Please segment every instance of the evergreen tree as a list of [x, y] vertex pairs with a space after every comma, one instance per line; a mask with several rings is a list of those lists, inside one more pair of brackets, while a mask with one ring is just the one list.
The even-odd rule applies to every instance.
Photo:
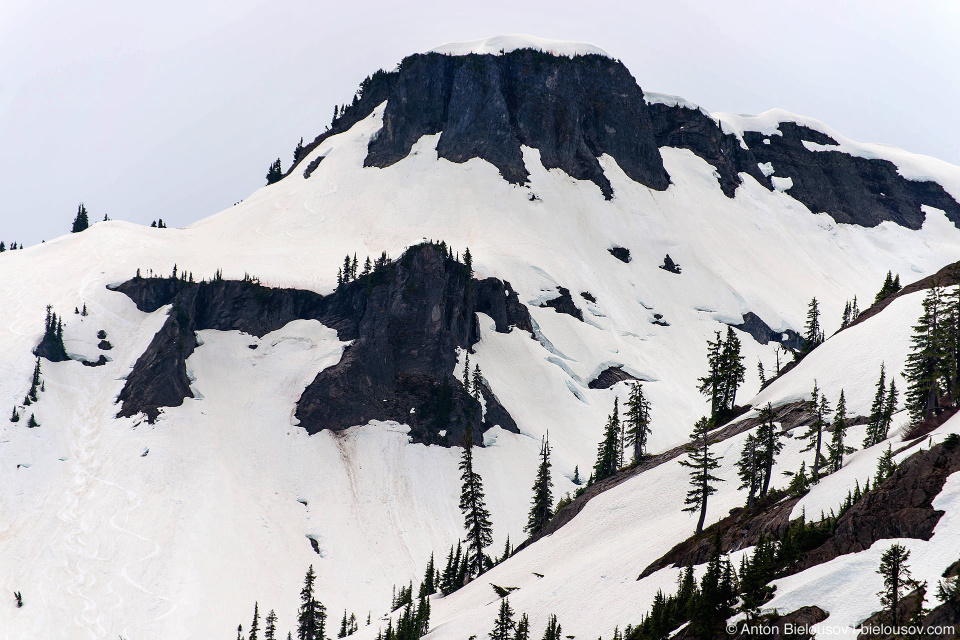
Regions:
[[753, 434], [749, 434], [745, 440], [741, 455], [737, 463], [738, 473], [741, 483], [738, 488], [748, 490], [747, 508], [753, 508], [756, 495], [762, 483], [762, 473], [760, 461], [761, 456], [757, 439]]
[[631, 385], [629, 394], [625, 409], [623, 420], [626, 430], [625, 445], [633, 447], [633, 462], [638, 463], [646, 454], [648, 437], [652, 430], [650, 426], [650, 403], [644, 397], [642, 383], [636, 382]]
[[843, 389], [840, 394], [834, 415], [833, 426], [833, 431], [831, 441], [827, 446], [829, 454], [829, 460], [831, 472], [836, 472], [842, 467], [843, 459], [846, 454], [852, 453], [855, 449], [846, 445], [845, 442], [846, 431], [848, 427], [846, 412], [846, 404]]
[[908, 380], [907, 399], [907, 407], [914, 422], [918, 422], [938, 412], [940, 408], [941, 378], [944, 371], [944, 353], [942, 317], [942, 289], [938, 286], [933, 286], [928, 292], [923, 301], [923, 313], [913, 329], [914, 334], [911, 340], [911, 352], [908, 356], [904, 376]]
[[470, 252], [469, 247], [466, 247], [464, 254], [464, 265], [466, 266], [468, 275], [468, 282], [473, 276], [473, 267], [472, 256]]
[[877, 573], [883, 577], [885, 589], [877, 594], [890, 617], [890, 621], [893, 627], [899, 626], [901, 622], [899, 606], [904, 595], [912, 589], [920, 585], [911, 578], [911, 573], [905, 562], [909, 559], [910, 551], [900, 544], [895, 544], [882, 554], [880, 563]]
[[894, 278], [891, 271], [888, 271], [884, 282], [879, 292], [875, 297], [874, 304], [876, 304], [893, 294], [898, 292], [901, 288], [899, 280], [899, 274]]
[[15, 423], [19, 421], [20, 420], [20, 416], [17, 410], [16, 406], [14, 406], [10, 420], [11, 422]]
[[716, 341], [707, 341], [708, 374], [698, 379], [701, 384], [698, 388], [701, 393], [710, 398], [711, 404], [711, 418], [716, 420], [722, 408], [723, 390], [721, 365], [723, 344], [720, 333], [716, 332]]
[[249, 632], [248, 639], [251, 640], [258, 640], [259, 620], [258, 604], [259, 603], [255, 602], [255, 608], [254, 615]]
[[270, 610], [265, 620], [264, 640], [276, 640], [276, 627], [277, 617], [274, 610]]
[[880, 377], [877, 384], [877, 390], [872, 404], [863, 447], [867, 448], [882, 441], [884, 438], [879, 437], [881, 432], [884, 414], [884, 409], [886, 397], [885, 367], [882, 362], [881, 366]]
[[594, 481], [599, 481], [616, 473], [620, 435], [620, 422], [618, 412], [618, 398], [615, 396], [613, 412], [609, 417], [604, 432], [604, 437], [598, 448], [597, 461], [594, 467]]
[[893, 461], [892, 446], [888, 444], [888, 448], [883, 452], [878, 460], [877, 469], [875, 475], [875, 486], [881, 483], [892, 474], [896, 464]]
[[858, 307], [857, 297], [854, 296], [851, 308], [851, 313], [850, 317], [851, 323], [857, 320], [860, 314], [860, 311]]
[[515, 626], [515, 632], [511, 640], [529, 640], [530, 637], [529, 622], [528, 614], [524, 613], [517, 622]]
[[783, 450], [782, 432], [778, 431], [774, 423], [774, 412], [769, 402], [765, 407], [761, 409], [759, 417], [761, 422], [757, 430], [758, 452], [762, 475], [762, 482], [760, 492], [761, 497], [766, 496], [772, 476], [772, 470], [777, 456]]
[[843, 312], [840, 329], [848, 327], [851, 321], [851, 312], [852, 310], [850, 301], [847, 301]]
[[803, 354], [807, 354], [824, 341], [824, 335], [819, 321], [820, 315], [819, 304], [815, 296], [808, 305], [807, 320], [805, 327]]
[[435, 580], [435, 575], [436, 571], [434, 561], [434, 556], [432, 552], [431, 554], [419, 592], [418, 597], [422, 597], [432, 595], [437, 592], [437, 586]]
[[467, 543], [466, 580], [484, 573], [485, 568], [484, 549], [492, 543], [492, 526], [489, 512], [486, 508], [481, 476], [473, 470], [472, 446], [473, 448], [472, 430], [469, 426], [464, 435], [462, 456], [459, 468], [461, 472], [462, 488], [459, 506], [464, 515], [467, 534]]
[[819, 478], [820, 469], [823, 458], [822, 453], [823, 430], [828, 424], [826, 418], [829, 414], [829, 405], [825, 396], [821, 395], [815, 380], [811, 400], [811, 404], [815, 419], [801, 438], [808, 440], [807, 446], [801, 452], [814, 450], [814, 461], [812, 467], [812, 479], [815, 483]]
[[499, 611], [492, 630], [489, 635], [490, 640], [512, 640], [512, 634], [515, 624], [512, 618], [514, 612], [509, 603], [508, 598], [504, 597], [501, 601]]
[[293, 163], [298, 162], [303, 152], [303, 138], [302, 136], [296, 147], [293, 156]]
[[880, 429], [877, 435], [880, 441], [884, 440], [888, 437], [889, 429], [892, 424], [893, 415], [896, 411], [897, 403], [898, 391], [895, 384], [895, 380], [891, 379], [886, 402], [884, 406], [883, 415]]
[[72, 227], [72, 233], [75, 233], [83, 231], [89, 228], [89, 221], [87, 211], [83, 203], [81, 202], [78, 207], [78, 211]]
[[575, 468], [574, 475], [572, 481], [574, 484], [578, 485], [578, 486], [582, 484], [582, 480], [580, 477], [579, 473], [578, 464]]
[[552, 489], [553, 484], [551, 476], [550, 449], [548, 436], [545, 436], [542, 442], [540, 457], [540, 462], [533, 490], [533, 498], [528, 517], [528, 522], [524, 529], [531, 536], [538, 534], [549, 521], [552, 515], [553, 502]]
[[237, 628], [237, 640], [244, 640], [242, 633], [242, 624], [239, 624]]
[[483, 377], [480, 369], [479, 364], [475, 364], [471, 384], [474, 398], [480, 403], [482, 396], [481, 388], [483, 387]]
[[316, 576], [311, 564], [305, 576], [304, 585], [301, 591], [301, 602], [298, 612], [298, 640], [323, 640], [326, 618], [326, 610], [322, 603], [316, 600], [314, 596], [314, 584]]
[[732, 327], [728, 327], [721, 354], [721, 368], [723, 380], [723, 410], [732, 411], [735, 406], [735, 399], [738, 387], [745, 381], [746, 369], [743, 364], [743, 358], [740, 353], [741, 345], [740, 341]]
[[551, 614], [548, 619], [546, 628], [541, 640], [562, 640], [562, 628], [557, 619], [556, 614]]
[[32, 413], [28, 421], [26, 426], [29, 428], [33, 428], [41, 426], [39, 422], [35, 419], [35, 414]]
[[283, 176], [280, 158], [277, 158], [271, 165], [266, 175], [267, 185], [273, 184], [279, 181]]
[[686, 507], [682, 510], [693, 513], [699, 510], [700, 516], [695, 535], [699, 536], [702, 532], [706, 514], [708, 498], [717, 491], [715, 483], [723, 480], [712, 475], [711, 471], [719, 467], [720, 463], [716, 456], [709, 451], [709, 433], [712, 423], [706, 418], [702, 418], [696, 423], [694, 431], [690, 434], [691, 442], [687, 447], [687, 459], [679, 461], [681, 465], [690, 468], [690, 488], [685, 501]]

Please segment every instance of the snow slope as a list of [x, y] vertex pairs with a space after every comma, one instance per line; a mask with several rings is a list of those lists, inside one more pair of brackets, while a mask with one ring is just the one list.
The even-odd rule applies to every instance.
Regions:
[[495, 55], [501, 55], [520, 49], [533, 49], [556, 56], [597, 55], [612, 57], [606, 51], [590, 43], [555, 40], [524, 34], [510, 34], [463, 42], [446, 43], [430, 50], [430, 52], [452, 55], [486, 54]]
[[[460, 251], [469, 246], [478, 275], [503, 278], [531, 305], [553, 296], [559, 285], [570, 290], [586, 322], [532, 305], [539, 340], [519, 330], [500, 335], [481, 317], [482, 338], [472, 357], [522, 433], [493, 429], [476, 455], [495, 525], [494, 550], [521, 538], [541, 435], [550, 431], [557, 495], [571, 491], [574, 467], [588, 475], [606, 415], [626, 385], [595, 391], [587, 383], [608, 366], [618, 365], [644, 379], [653, 407], [652, 451], [681, 444], [707, 405], [695, 387], [705, 369], [705, 341], [750, 310], [775, 329], [802, 329], [808, 299], [818, 296], [828, 332], [837, 326], [846, 299], [870, 300], [890, 268], [909, 283], [958, 258], [960, 231], [932, 208], [922, 229], [914, 232], [886, 222], [871, 230], [835, 223], [780, 192], [769, 192], [746, 175], [734, 199], [723, 196], [712, 167], [686, 150], [661, 149], [672, 185], [661, 193], [631, 182], [608, 156], [600, 160], [617, 196], [606, 202], [596, 185], [541, 167], [536, 150], [523, 149], [530, 185], [511, 186], [484, 160], [456, 164], [436, 158], [437, 136], [423, 136], [409, 157], [388, 168], [362, 168], [367, 142], [381, 128], [382, 105], [372, 116], [322, 143], [306, 160], [326, 156], [308, 180], [297, 173], [186, 229], [154, 229], [113, 221], [0, 257], [0, 411], [9, 412], [27, 391], [47, 303], [65, 317], [67, 351], [96, 359], [99, 328], [115, 344], [104, 367], [88, 368], [77, 362], [43, 363], [45, 390], [34, 407], [40, 428], [0, 420], [0, 592], [22, 591], [26, 607], [0, 606], [0, 638], [232, 638], [238, 621], [248, 625], [253, 602], [277, 610], [282, 630], [292, 629], [300, 581], [309, 563], [318, 570], [318, 594], [336, 618], [345, 607], [362, 619], [384, 613], [393, 585], [419, 578], [430, 552], [443, 553], [460, 535], [458, 450], [408, 443], [404, 425], [376, 422], [308, 437], [293, 419], [295, 401], [317, 372], [337, 362], [344, 346], [333, 331], [314, 322], [296, 322], [260, 339], [233, 332], [201, 332], [202, 344], [187, 362], [196, 398], [166, 411], [155, 425], [114, 417], [122, 381], [163, 321], [165, 309], [147, 315], [106, 286], [142, 273], [190, 270], [196, 278], [258, 276], [264, 284], [330, 292], [344, 255], [395, 255], [424, 238], [442, 239]], [[562, 530], [435, 607], [435, 638], [461, 638], [486, 632], [495, 598], [487, 582], [520, 587], [513, 606], [530, 613], [536, 630], [551, 610], [571, 633], [610, 634], [614, 625], [638, 620], [658, 586], [670, 586], [675, 576], [668, 569], [636, 583], [641, 568], [692, 531], [694, 522], [679, 511], [686, 475], [672, 462], [602, 495]], [[892, 372], [906, 353], [906, 333], [919, 303], [910, 295], [885, 312], [903, 335], [889, 340], [873, 319], [832, 339], [797, 370], [763, 392], [757, 402], [794, 400], [816, 378], [832, 397], [825, 380], [842, 382], [854, 413], [868, 403], [881, 359]], [[773, 370], [774, 351], [741, 334], [749, 373], [740, 402], [757, 392], [756, 361]], [[892, 150], [897, 159], [950, 185], [960, 183], [960, 168]], [[728, 482], [710, 510], [714, 520], [743, 499]], [[584, 603], [585, 594], [617, 594], [617, 609]], [[658, 269], [666, 252], [684, 268], [681, 276]], [[629, 247], [633, 260], [625, 265], [607, 252], [613, 246]], [[742, 440], [729, 441], [723, 477], [733, 478], [731, 458]], [[446, 52], [508, 46], [487, 41]], [[784, 469], [798, 466], [796, 451], [784, 457]], [[869, 451], [858, 454], [868, 468], [879, 452]], [[842, 352], [862, 360], [833, 365]], [[86, 303], [89, 317], [71, 313]], [[669, 326], [651, 323], [659, 313]]]

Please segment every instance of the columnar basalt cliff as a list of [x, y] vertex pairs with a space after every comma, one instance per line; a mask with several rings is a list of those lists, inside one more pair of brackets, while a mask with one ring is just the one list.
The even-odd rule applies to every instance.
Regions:
[[185, 363], [198, 344], [196, 330], [237, 330], [260, 337], [296, 319], [314, 319], [336, 330], [341, 341], [351, 341], [339, 363], [321, 372], [302, 394], [295, 415], [310, 434], [326, 429], [337, 431], [373, 420], [393, 420], [410, 425], [415, 441], [452, 445], [459, 444], [467, 427], [473, 427], [475, 443], [480, 444], [482, 432], [496, 425], [517, 432], [516, 424], [488, 387], [480, 386], [486, 409], [481, 417], [480, 403], [466, 393], [461, 381], [453, 377], [458, 349], [468, 349], [479, 340], [478, 311], [492, 317], [497, 331], [532, 330], [529, 315], [508, 284], [492, 278], [481, 280], [471, 278], [466, 266], [452, 259], [438, 245], [426, 244], [408, 250], [401, 259], [345, 284], [327, 297], [308, 291], [264, 287], [255, 282], [218, 280], [198, 284], [174, 278], [135, 278], [116, 287], [147, 313], [172, 304], [166, 322], [135, 365], [118, 399], [122, 404], [119, 416], [145, 415], [154, 422], [163, 407], [174, 407], [193, 397]]

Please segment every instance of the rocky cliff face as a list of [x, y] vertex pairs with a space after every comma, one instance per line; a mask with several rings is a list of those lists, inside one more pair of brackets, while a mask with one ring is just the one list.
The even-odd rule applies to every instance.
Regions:
[[485, 313], [494, 320], [497, 331], [508, 332], [512, 327], [532, 331], [529, 315], [508, 284], [495, 279], [472, 279], [466, 266], [450, 258], [438, 245], [426, 244], [408, 250], [401, 259], [353, 281], [326, 297], [307, 291], [264, 287], [251, 281], [188, 282], [173, 278], [136, 278], [116, 287], [147, 313], [172, 304], [166, 322], [135, 365], [119, 397], [121, 417], [144, 413], [150, 421], [156, 420], [162, 408], [178, 406], [192, 394], [185, 363], [197, 346], [196, 330], [238, 330], [259, 337], [296, 319], [315, 319], [336, 330], [341, 341], [352, 341], [338, 364], [322, 371], [301, 395], [295, 415], [310, 434], [326, 429], [340, 430], [372, 420], [393, 420], [410, 425], [415, 441], [448, 445], [459, 445], [468, 426], [473, 428], [474, 442], [480, 445], [482, 432], [496, 425], [517, 432], [516, 424], [487, 387], [480, 387], [486, 409], [482, 418], [479, 402], [466, 393], [461, 381], [451, 376], [457, 360], [457, 349], [468, 349], [480, 339], [476, 313]]
[[[525, 184], [529, 175], [520, 146], [538, 149], [543, 167], [560, 169], [576, 179], [593, 181], [608, 200], [614, 191], [597, 158], [608, 153], [630, 178], [655, 190], [665, 190], [671, 182], [658, 150], [664, 146], [687, 149], [715, 167], [720, 188], [730, 198], [747, 174], [771, 191], [775, 186], [758, 165], [771, 163], [776, 177], [792, 179], [787, 193], [815, 212], [826, 212], [838, 222], [873, 227], [886, 220], [917, 230], [925, 219], [921, 204], [943, 209], [954, 223], [960, 225], [960, 205], [936, 182], [907, 180], [890, 161], [856, 157], [828, 148], [838, 143], [823, 133], [792, 122], [781, 122], [778, 136], [746, 130], [741, 138], [723, 131], [719, 123], [703, 111], [678, 104], [648, 104], [640, 87], [622, 63], [602, 55], [554, 56], [527, 48], [500, 55], [473, 54], [456, 56], [431, 53], [410, 56], [393, 72], [379, 72], [365, 80], [357, 97], [305, 151], [303, 158], [328, 136], [345, 131], [386, 101], [382, 127], [369, 143], [365, 166], [386, 167], [404, 159], [421, 136], [440, 134], [436, 149], [440, 157], [460, 164], [476, 157], [492, 163], [509, 183]], [[307, 166], [305, 177], [319, 164], [319, 157]]]

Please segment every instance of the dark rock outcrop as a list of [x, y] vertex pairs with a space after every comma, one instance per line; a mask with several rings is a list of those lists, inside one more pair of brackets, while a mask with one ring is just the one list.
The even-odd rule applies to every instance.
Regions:
[[467, 427], [473, 427], [475, 443], [480, 444], [483, 431], [495, 425], [517, 432], [516, 424], [489, 388], [481, 387], [486, 407], [485, 420], [479, 421], [480, 404], [465, 392], [462, 383], [448, 375], [455, 367], [457, 348], [469, 349], [480, 337], [476, 313], [483, 312], [493, 319], [496, 331], [507, 332], [513, 327], [533, 331], [529, 315], [508, 284], [491, 278], [483, 280], [470, 279], [466, 267], [450, 258], [438, 246], [427, 244], [409, 249], [402, 258], [365, 277], [347, 283], [327, 297], [308, 291], [264, 287], [251, 281], [186, 282], [178, 279], [135, 278], [115, 288], [130, 297], [142, 311], [151, 312], [171, 303], [169, 317], [133, 368], [119, 397], [121, 417], [143, 413], [153, 422], [163, 407], [178, 406], [192, 395], [185, 362], [197, 345], [196, 330], [237, 330], [260, 337], [296, 319], [315, 319], [336, 330], [340, 341], [351, 341], [339, 363], [322, 371], [303, 393], [295, 410], [301, 426], [312, 434], [327, 429], [337, 431], [375, 419], [401, 422], [411, 426], [411, 436], [418, 442], [458, 445]]
[[631, 253], [629, 249], [622, 247], [617, 246], [607, 249], [611, 255], [621, 261], [621, 262], [628, 263], [631, 261]]
[[[815, 636], [811, 627], [827, 619], [829, 613], [816, 606], [805, 606], [783, 615], [779, 615], [776, 611], [762, 615], [754, 621], [741, 620], [736, 623], [737, 633], [722, 636], [730, 640], [812, 640]], [[685, 629], [673, 637], [677, 639], [695, 640]]]
[[552, 308], [559, 313], [563, 313], [571, 316], [583, 322], [583, 315], [581, 310], [575, 304], [569, 290], [562, 286], [558, 286], [558, 296], [550, 300], [544, 302], [539, 306]]
[[768, 136], [757, 132], [745, 131], [743, 138], [758, 163], [772, 163], [776, 176], [791, 178], [793, 185], [787, 191], [788, 195], [801, 202], [814, 213], [827, 213], [837, 222], [873, 227], [884, 221], [891, 221], [914, 230], [921, 228], [925, 216], [919, 206], [927, 205], [942, 209], [954, 224], [960, 226], [960, 205], [937, 182], [908, 180], [899, 174], [896, 165], [886, 160], [860, 158], [839, 151], [825, 150], [808, 150], [803, 141], [826, 146], [836, 145], [836, 141], [817, 131], [792, 122], [784, 122], [779, 125], [780, 135]]
[[829, 561], [838, 556], [865, 550], [879, 540], [895, 538], [911, 538], [929, 540], [944, 512], [932, 508], [932, 501], [941, 492], [947, 477], [960, 469], [960, 446], [950, 448], [941, 443], [924, 452], [917, 452], [901, 463], [889, 478], [854, 505], [838, 520], [834, 535], [822, 545], [808, 553], [800, 562], [798, 571]]
[[777, 332], [773, 330], [758, 316], [752, 312], [748, 312], [743, 315], [743, 322], [739, 324], [731, 324], [730, 326], [751, 335], [758, 343], [765, 345], [770, 342], [776, 342], [792, 350], [798, 350], [802, 348], [804, 340], [796, 331], [789, 329], [783, 332]]
[[622, 63], [600, 55], [557, 57], [528, 48], [501, 55], [450, 56], [433, 53], [410, 56], [402, 61], [386, 107], [382, 129], [370, 143], [365, 166], [388, 167], [408, 155], [414, 143], [424, 135], [441, 133], [437, 146], [438, 156], [458, 163], [480, 157], [497, 167], [505, 179], [514, 184], [524, 184], [529, 176], [522, 159], [521, 144], [539, 150], [544, 168], [559, 168], [574, 178], [595, 182], [608, 200], [614, 194], [597, 158], [609, 153], [628, 177], [655, 190], [665, 190], [670, 181], [662, 163], [642, 91]]
[[639, 379], [623, 370], [622, 366], [612, 366], [606, 368], [595, 378], [588, 382], [588, 388], [595, 389], [606, 389], [622, 381], [637, 380]]

